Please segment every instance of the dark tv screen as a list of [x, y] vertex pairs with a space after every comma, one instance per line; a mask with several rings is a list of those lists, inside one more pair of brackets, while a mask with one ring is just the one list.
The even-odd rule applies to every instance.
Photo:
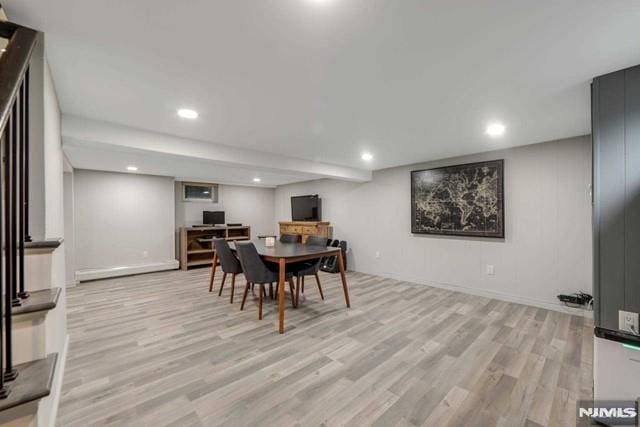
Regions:
[[321, 199], [316, 195], [307, 195], [305, 196], [297, 196], [291, 197], [292, 217], [293, 221], [321, 221]]
[[218, 224], [225, 224], [225, 212], [223, 211], [203, 211], [203, 224], [209, 224], [213, 225]]

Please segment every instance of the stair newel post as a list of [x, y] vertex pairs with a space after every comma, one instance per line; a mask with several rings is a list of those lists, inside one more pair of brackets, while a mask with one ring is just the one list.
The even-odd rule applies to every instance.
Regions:
[[3, 375], [5, 381], [11, 381], [17, 377], [17, 371], [13, 368], [12, 353], [12, 308], [14, 305], [14, 292], [16, 288], [15, 273], [16, 249], [15, 228], [16, 214], [14, 197], [15, 189], [15, 180], [16, 116], [16, 103], [14, 102], [12, 109], [12, 113], [9, 119], [9, 137], [5, 142], [4, 150], [5, 164], [5, 209], [4, 213], [5, 227], [5, 314], [5, 369]]
[[28, 108], [27, 104], [28, 100], [27, 84], [28, 80], [28, 71], [20, 87], [19, 94], [20, 115], [19, 138], [19, 153], [18, 172], [19, 181], [18, 220], [19, 224], [18, 237], [18, 269], [19, 283], [17, 296], [23, 299], [28, 298], [29, 294], [25, 288], [24, 244], [26, 239], [26, 228], [28, 220], [25, 213], [27, 209], [26, 195], [28, 176], [25, 171], [28, 160], [28, 149], [27, 145], [28, 131], [28, 127], [26, 122], [28, 115]]
[[[0, 187], [0, 246], [4, 252], [2, 257], [0, 260], [0, 296], [8, 286], [4, 274], [4, 263], [6, 262], [8, 253], [7, 249], [7, 242], [4, 237], [4, 224], [7, 219], [4, 213], [5, 204], [4, 201], [4, 193], [6, 189], [4, 180], [1, 178], [5, 168], [5, 163], [6, 159], [3, 152], [4, 145], [9, 144], [5, 133], [0, 140], [2, 144], [0, 151], [0, 157], [3, 161], [0, 161], [0, 181], [2, 181], [2, 185]], [[8, 398], [10, 391], [9, 386], [5, 384], [4, 377], [4, 371], [3, 367], [4, 363], [3, 352], [4, 343], [3, 338], [4, 333], [2, 325], [0, 325], [0, 399]], [[2, 303], [0, 300], [0, 323], [5, 323], [2, 321], [4, 312]]]

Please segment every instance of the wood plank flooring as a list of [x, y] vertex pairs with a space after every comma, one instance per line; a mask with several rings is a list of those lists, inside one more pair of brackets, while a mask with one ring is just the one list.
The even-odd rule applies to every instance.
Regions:
[[239, 280], [234, 305], [229, 304], [229, 288], [218, 298], [219, 277], [213, 293], [207, 293], [209, 269], [156, 273], [87, 283], [68, 290], [67, 298], [70, 345], [57, 426], [76, 426], [320, 426], [575, 426], [575, 401], [592, 397], [592, 323], [585, 318], [358, 273], [348, 273], [353, 308], [346, 310], [338, 275], [321, 274], [326, 301], [321, 301], [313, 280], [307, 283], [306, 299], [296, 311], [287, 305], [285, 335], [276, 334], [277, 306], [267, 299], [264, 321], [258, 321], [256, 299], [250, 295], [244, 312], [238, 311], [244, 280]]

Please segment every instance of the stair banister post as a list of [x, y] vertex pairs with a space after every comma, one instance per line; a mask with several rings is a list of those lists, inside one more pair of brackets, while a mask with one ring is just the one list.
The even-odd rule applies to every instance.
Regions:
[[19, 225], [18, 236], [18, 278], [19, 276], [17, 297], [24, 299], [30, 297], [25, 288], [24, 243], [26, 239], [26, 228], [28, 220], [25, 212], [28, 198], [25, 194], [27, 188], [28, 176], [25, 172], [28, 160], [27, 136], [28, 128], [26, 121], [28, 116], [28, 109], [27, 105], [28, 99], [27, 87], [28, 77], [28, 70], [22, 82], [19, 93], [19, 102], [20, 106], [19, 113], [20, 118], [19, 135], [18, 178], [19, 182], [18, 201], [17, 207], [19, 212], [18, 219]]
[[5, 167], [5, 186], [4, 190], [5, 204], [5, 213], [4, 217], [5, 225], [5, 314], [5, 369], [3, 375], [5, 381], [11, 381], [17, 377], [17, 371], [13, 368], [12, 353], [12, 319], [13, 293], [16, 284], [15, 279], [15, 262], [16, 256], [15, 231], [15, 222], [16, 218], [15, 211], [14, 195], [15, 185], [15, 123], [16, 117], [15, 115], [16, 107], [14, 102], [12, 109], [14, 113], [9, 117], [8, 130], [8, 138], [5, 139], [4, 151]]
[[[4, 261], [8, 253], [7, 248], [7, 242], [4, 235], [4, 222], [6, 221], [6, 217], [1, 213], [5, 207], [5, 205], [3, 196], [5, 188], [5, 181], [1, 178], [5, 168], [4, 147], [8, 142], [6, 133], [3, 132], [0, 136], [0, 141], [2, 144], [0, 147], [0, 180], [2, 184], [0, 187], [0, 247], [3, 251], [3, 255], [0, 259], [0, 296], [8, 286], [8, 282], [5, 280], [4, 271]], [[4, 371], [3, 367], [4, 363], [3, 357], [4, 337], [3, 328], [1, 324], [0, 325], [0, 399], [8, 398], [10, 391], [10, 387], [4, 382]], [[3, 304], [0, 300], [0, 322], [3, 323]]]
[[30, 111], [29, 107], [30, 91], [30, 68], [27, 68], [23, 82], [24, 88], [25, 107], [24, 108], [25, 113], [23, 123], [24, 121], [24, 166], [23, 170], [24, 182], [24, 202], [23, 207], [24, 229], [24, 240], [27, 242], [31, 242], [32, 238], [29, 233], [29, 179], [30, 163], [29, 159], [30, 131], [30, 124], [29, 117]]

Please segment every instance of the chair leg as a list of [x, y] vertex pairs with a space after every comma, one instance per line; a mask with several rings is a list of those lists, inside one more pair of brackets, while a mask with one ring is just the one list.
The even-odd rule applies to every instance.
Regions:
[[212, 262], [212, 267], [210, 277], [209, 293], [213, 291], [214, 280], [217, 263], [217, 255], [215, 251], [214, 250]]
[[262, 284], [258, 285], [260, 286], [259, 295], [260, 293], [259, 300], [259, 320], [262, 320], [262, 311], [263, 301], [264, 285]]
[[323, 292], [321, 286], [319, 278], [318, 273], [314, 273], [319, 292], [322, 300], [324, 300]]
[[295, 291], [295, 286], [292, 279], [289, 279], [289, 284], [291, 296], [292, 306], [295, 308], [297, 308], [297, 303], [296, 299], [294, 295]]
[[232, 275], [231, 288], [230, 303], [233, 304], [234, 293], [235, 289], [235, 281], [236, 275], [234, 272]]
[[299, 297], [301, 282], [301, 277], [299, 276], [297, 276], [296, 281], [296, 298], [295, 296], [296, 303], [296, 307], [299, 303]]
[[272, 301], [274, 299], [273, 288], [273, 283], [269, 283], [269, 296]]
[[305, 290], [305, 276], [302, 276], [301, 280], [301, 284], [302, 288], [301, 292], [304, 294]]
[[219, 296], [221, 296], [223, 289], [223, 288], [227, 274], [228, 273], [223, 273], [222, 281], [221, 284], [219, 292]]
[[240, 310], [242, 311], [244, 308], [246, 300], [250, 286], [250, 284], [251, 283], [247, 282], [245, 288], [242, 301]]

